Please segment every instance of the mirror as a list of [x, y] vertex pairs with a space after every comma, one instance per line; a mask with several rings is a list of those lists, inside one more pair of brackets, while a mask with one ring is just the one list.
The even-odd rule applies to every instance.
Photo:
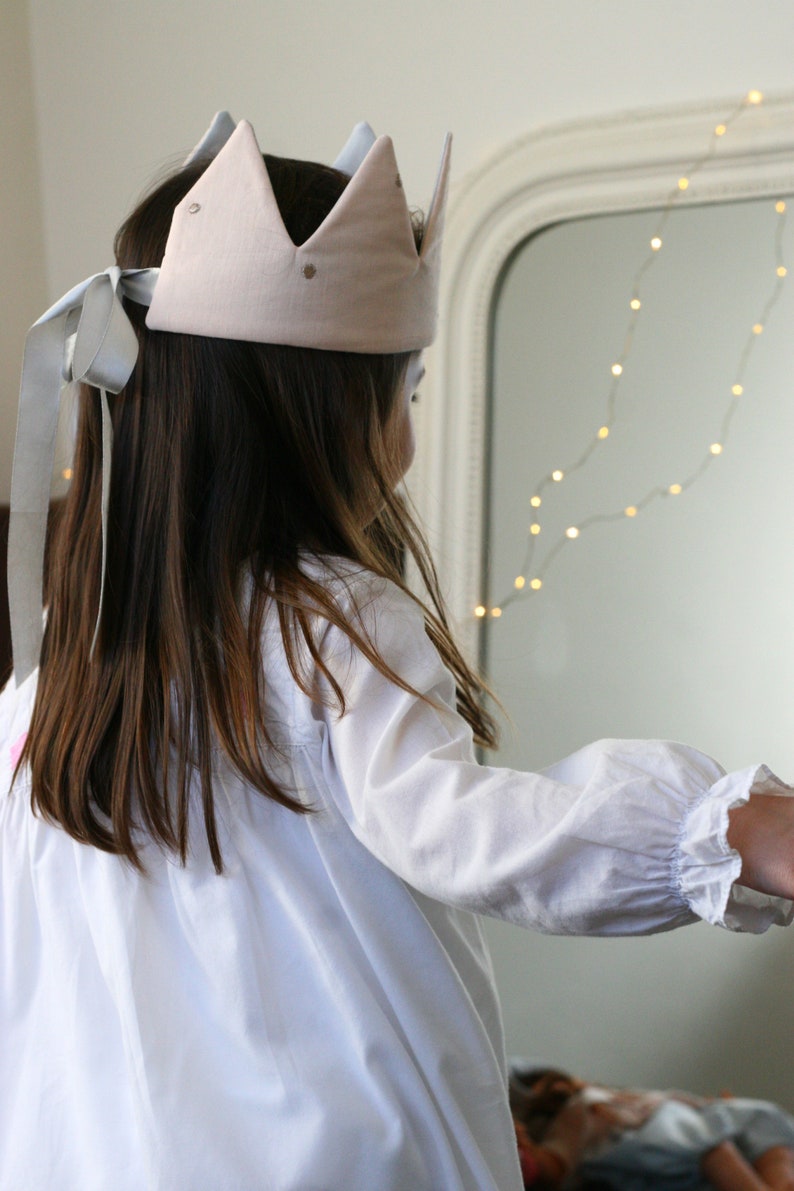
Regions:
[[[686, 740], [734, 768], [761, 759], [794, 780], [787, 683], [794, 651], [789, 595], [787, 446], [792, 428], [790, 306], [776, 305], [750, 356], [745, 387], [724, 451], [685, 494], [653, 502], [635, 518], [596, 525], [560, 550], [536, 599], [508, 607], [498, 622], [476, 620], [474, 606], [503, 598], [522, 568], [530, 489], [550, 468], [577, 458], [601, 422], [611, 363], [623, 342], [631, 280], [644, 253], [623, 247], [652, 228], [676, 181], [697, 158], [733, 102], [642, 112], [535, 132], [501, 151], [455, 189], [448, 212], [439, 340], [428, 362], [412, 491], [429, 532], [454, 617], [471, 655], [482, 652], [515, 724], [496, 762], [536, 768], [601, 735], [664, 736]], [[790, 1074], [794, 1052], [786, 1011], [794, 970], [794, 936], [776, 927], [761, 937], [739, 936], [700, 925], [652, 938], [607, 940], [545, 937], [486, 922], [503, 1003], [509, 1053], [544, 1058], [600, 1081], [770, 1097], [793, 1109]], [[591, 514], [621, 510], [656, 485], [668, 485], [693, 472], [721, 425], [744, 339], [769, 291], [774, 236], [769, 200], [794, 193], [794, 96], [780, 96], [741, 117], [677, 205], [653, 279], [621, 384], [614, 435], [572, 479], [565, 502], [549, 499], [545, 536]], [[676, 314], [664, 313], [655, 278], [672, 273], [674, 243], [688, 278], [671, 282]], [[624, 257], [629, 275], [601, 277]], [[707, 251], [708, 266], [689, 252], [693, 244]], [[728, 242], [739, 255], [721, 260]]]
[[[538, 232], [513, 255], [495, 296], [485, 549], [488, 607], [508, 602], [501, 617], [483, 620], [485, 671], [512, 719], [498, 763], [534, 771], [600, 736], [661, 737], [693, 743], [735, 769], [763, 759], [785, 778], [794, 780], [794, 600], [794, 474], [789, 457], [794, 435], [794, 290], [776, 275], [780, 245], [794, 272], [794, 224], [767, 199], [675, 210], [667, 220], [663, 249], [641, 282], [642, 310], [629, 313], [634, 275], [661, 216], [655, 210], [568, 221]], [[710, 1094], [723, 1088], [791, 1103], [794, 1032], [786, 1029], [794, 962], [790, 933], [774, 927], [765, 938], [739, 938], [703, 925], [643, 940], [543, 939], [488, 923], [512, 1053], [544, 1053], [562, 1065], [611, 1082], [686, 1087]], [[583, 468], [569, 470], [605, 419], [609, 390], [616, 392], [614, 422]], [[538, 482], [558, 465], [568, 474], [545, 487], [541, 510], [529, 506]], [[634, 338], [617, 384], [610, 373], [631, 324]], [[585, 526], [589, 517], [627, 508], [638, 514]], [[705, 472], [679, 494], [668, 488], [696, 473], [707, 458]], [[759, 334], [752, 333], [771, 296], [778, 296]], [[744, 356], [742, 395], [731, 392]], [[534, 536], [533, 562], [525, 568], [526, 543]], [[543, 588], [531, 592], [529, 580], [543, 572]], [[542, 525], [542, 533], [526, 537], [529, 522]], [[525, 582], [519, 596], [513, 582], [523, 569]], [[566, 527], [580, 525], [578, 538], [565, 538]], [[643, 508], [646, 493], [660, 495]]]

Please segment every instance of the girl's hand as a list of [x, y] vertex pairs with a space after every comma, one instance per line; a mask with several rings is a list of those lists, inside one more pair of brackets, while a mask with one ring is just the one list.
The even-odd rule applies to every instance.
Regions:
[[742, 867], [738, 883], [761, 893], [794, 900], [794, 796], [759, 794], [752, 794], [748, 802], [729, 811], [728, 844], [738, 851], [742, 859]]
[[591, 1111], [599, 1117], [604, 1126], [608, 1125], [610, 1132], [606, 1135], [613, 1138], [618, 1134], [641, 1127], [666, 1099], [664, 1093], [626, 1090], [616, 1089], [609, 1100], [593, 1103]]

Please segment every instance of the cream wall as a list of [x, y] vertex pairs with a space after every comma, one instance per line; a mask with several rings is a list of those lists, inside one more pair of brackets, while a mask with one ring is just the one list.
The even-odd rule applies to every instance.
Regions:
[[0, 101], [4, 115], [0, 123], [0, 282], [2, 289], [0, 328], [0, 502], [7, 501], [9, 494], [21, 354], [26, 329], [41, 311], [47, 297], [41, 215], [42, 209], [37, 162], [37, 131], [31, 73], [27, 5], [19, 0], [2, 0], [0, 7]]
[[[24, 277], [23, 295], [12, 302], [14, 318], [4, 320], [0, 381], [0, 499], [7, 499], [22, 327], [39, 307], [110, 261], [112, 234], [126, 211], [159, 168], [193, 145], [217, 107], [251, 119], [268, 150], [327, 159], [361, 116], [394, 136], [410, 200], [420, 205], [428, 202], [443, 131], [454, 129], [456, 179], [508, 141], [536, 126], [606, 112], [686, 100], [737, 95], [754, 85], [771, 91], [789, 89], [794, 71], [794, 20], [787, 0], [511, 0], [404, 0], [373, 5], [369, 0], [292, 0], [288, 3], [205, 0], [2, 0], [2, 88], [5, 110], [22, 123], [3, 122], [2, 289], [9, 296]], [[38, 178], [30, 159], [34, 121], [37, 128]], [[32, 75], [28, 76], [26, 42], [28, 21]], [[47, 285], [41, 286], [42, 252]]]

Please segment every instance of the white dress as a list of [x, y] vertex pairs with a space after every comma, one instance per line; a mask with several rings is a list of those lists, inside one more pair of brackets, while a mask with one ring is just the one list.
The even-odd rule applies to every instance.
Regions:
[[726, 777], [715, 762], [681, 745], [610, 741], [591, 746], [541, 776], [477, 765], [469, 729], [454, 710], [454, 684], [423, 630], [421, 614], [397, 588], [359, 572], [348, 583], [381, 652], [404, 679], [433, 701], [426, 703], [385, 680], [335, 629], [326, 629], [322, 647], [348, 693], [348, 710], [342, 718], [304, 697], [289, 673], [275, 624], [265, 632], [268, 714], [283, 747], [276, 774], [317, 811], [300, 817], [254, 793], [216, 756], [215, 789], [226, 874], [215, 876], [197, 814], [187, 868], [148, 843], [143, 852], [148, 876], [31, 815], [25, 773], [8, 796], [13, 762], [24, 738], [34, 694], [35, 674], [17, 690], [11, 681], [0, 700], [0, 1190], [20, 1191], [508, 1191], [521, 1185], [507, 1096], [502, 1031], [491, 969], [476, 914], [493, 915], [536, 930], [559, 933], [634, 934], [669, 929], [702, 918], [737, 929], [757, 930], [791, 919], [792, 905], [731, 889], [740, 864], [725, 842], [727, 812], [753, 789], [782, 789], [762, 766]]

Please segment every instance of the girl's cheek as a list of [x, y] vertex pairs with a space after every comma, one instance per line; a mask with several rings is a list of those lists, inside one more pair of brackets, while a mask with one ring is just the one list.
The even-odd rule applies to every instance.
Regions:
[[407, 410], [403, 422], [401, 463], [403, 474], [407, 472], [411, 465], [414, 459], [416, 451], [416, 443], [415, 432], [412, 418], [409, 410]]

